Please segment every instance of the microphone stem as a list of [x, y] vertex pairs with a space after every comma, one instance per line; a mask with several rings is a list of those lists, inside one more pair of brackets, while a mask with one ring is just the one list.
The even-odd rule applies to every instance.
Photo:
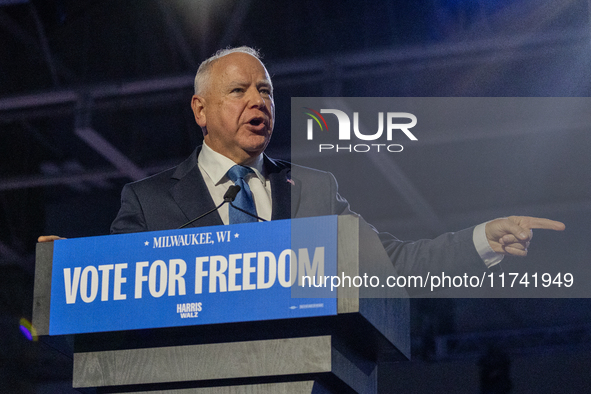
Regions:
[[204, 217], [217, 210], [228, 201], [223, 201], [223, 202], [213, 209], [209, 211], [194, 219], [193, 219], [179, 227], [176, 229], [181, 229], [186, 227], [198, 220]]
[[231, 201], [230, 204], [233, 208], [234, 208], [252, 217], [262, 221], [264, 222], [268, 220], [266, 220], [243, 209], [234, 205]]

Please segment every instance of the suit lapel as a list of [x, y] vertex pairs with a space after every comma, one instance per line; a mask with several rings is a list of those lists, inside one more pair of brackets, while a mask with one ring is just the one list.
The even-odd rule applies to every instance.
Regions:
[[265, 164], [268, 174], [268, 178], [271, 183], [272, 199], [272, 220], [290, 219], [297, 210], [299, 204], [300, 186], [298, 182], [294, 182], [291, 177], [291, 168], [286, 165], [281, 165], [277, 162], [269, 158], [265, 154]]
[[[190, 157], [178, 166], [172, 177], [178, 181], [170, 190], [173, 198], [189, 221], [215, 208], [215, 204], [210, 194], [197, 164], [197, 160], [201, 147], [198, 147]], [[299, 203], [301, 186], [299, 180], [292, 180], [290, 166], [269, 158], [265, 155], [264, 162], [272, 190], [272, 220], [290, 219], [295, 216]], [[213, 212], [192, 224], [193, 227], [224, 225], [218, 212]]]
[[[207, 188], [197, 164], [197, 158], [200, 151], [200, 147], [198, 147], [191, 157], [179, 165], [172, 177], [179, 181], [172, 187], [170, 191], [173, 198], [187, 218], [187, 221], [191, 220], [216, 207]], [[217, 211], [198, 220], [191, 225], [193, 227], [224, 225]]]

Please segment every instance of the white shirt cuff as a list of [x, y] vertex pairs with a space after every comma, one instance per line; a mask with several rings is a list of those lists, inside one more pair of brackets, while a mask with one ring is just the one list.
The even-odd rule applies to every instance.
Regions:
[[495, 265], [501, 262], [504, 257], [504, 255], [496, 252], [491, 248], [486, 237], [485, 228], [486, 222], [475, 226], [473, 233], [473, 242], [476, 249], [481, 258], [487, 267], [490, 268]]

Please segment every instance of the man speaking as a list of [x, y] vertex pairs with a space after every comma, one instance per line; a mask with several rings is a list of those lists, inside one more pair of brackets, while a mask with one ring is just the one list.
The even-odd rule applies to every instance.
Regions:
[[[111, 233], [120, 233], [161, 230], [177, 228], [213, 209], [224, 201], [224, 195], [232, 185], [241, 186], [234, 203], [243, 211], [224, 205], [220, 209], [194, 222], [190, 226], [211, 226], [255, 220], [254, 216], [267, 220], [274, 220], [313, 216], [352, 214], [347, 201], [338, 194], [336, 181], [330, 173], [297, 166], [267, 157], [264, 153], [272, 135], [274, 124], [273, 86], [267, 70], [260, 60], [258, 52], [247, 46], [219, 51], [200, 65], [195, 78], [195, 91], [191, 104], [196, 121], [203, 131], [204, 144], [193, 152], [191, 156], [178, 166], [143, 180], [126, 185], [123, 190], [121, 208], [111, 227]], [[477, 266], [494, 266], [506, 255], [526, 256], [533, 228], [563, 230], [565, 224], [547, 219], [514, 216], [495, 220], [455, 233], [448, 233], [434, 239], [414, 242], [403, 242], [386, 233], [379, 233], [380, 239], [399, 274], [427, 272], [434, 265], [443, 271], [466, 271]], [[54, 236], [40, 237], [39, 241], [48, 241], [58, 238]]]

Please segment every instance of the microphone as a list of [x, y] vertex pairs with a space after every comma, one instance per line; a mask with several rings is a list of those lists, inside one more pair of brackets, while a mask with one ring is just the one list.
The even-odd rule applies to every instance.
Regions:
[[[230, 187], [224, 196], [224, 202], [226, 202], [226, 197], [228, 197], [227, 203], [228, 201], [232, 207], [258, 220], [265, 222], [266, 220], [243, 209], [234, 205], [233, 202], [235, 200], [236, 196], [241, 189], [241, 187], [237, 185], [235, 185]], [[237, 189], [234, 193], [234, 190], [229, 190], [233, 188]]]
[[181, 229], [186, 227], [198, 220], [216, 211], [226, 203], [232, 203], [235, 199], [237, 195], [241, 188], [236, 185], [231, 185], [223, 196], [223, 202], [213, 209], [188, 222], [177, 228], [177, 229]]
[[226, 192], [223, 197], [224, 202], [228, 202], [232, 203], [241, 189], [241, 187], [237, 185], [231, 185]]
[[232, 203], [241, 189], [241, 187], [237, 185], [231, 185], [223, 196], [223, 202], [213, 209], [188, 222], [177, 228], [177, 229], [181, 229], [186, 227], [198, 220], [216, 211], [226, 203], [230, 203], [231, 206], [240, 211], [245, 213], [250, 216], [262, 221], [266, 221], [266, 220], [236, 206]]

